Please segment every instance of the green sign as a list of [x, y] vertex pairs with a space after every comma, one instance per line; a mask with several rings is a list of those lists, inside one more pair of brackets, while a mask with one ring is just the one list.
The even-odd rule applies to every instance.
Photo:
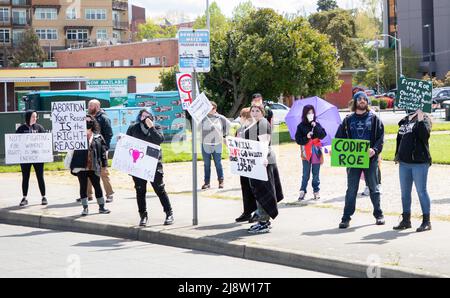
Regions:
[[43, 62], [43, 68], [57, 68], [57, 62]]
[[366, 169], [369, 168], [369, 156], [370, 142], [365, 140], [341, 139], [335, 138], [332, 142], [331, 167], [360, 168]]
[[128, 79], [108, 79], [104, 80], [88, 80], [86, 90], [96, 90], [111, 91], [111, 107], [116, 106], [122, 105], [126, 101], [128, 97]]
[[427, 81], [419, 80], [400, 77], [399, 82], [397, 94], [395, 103], [397, 108], [408, 110], [415, 111], [419, 109], [427, 113], [431, 113], [432, 107], [432, 81]]

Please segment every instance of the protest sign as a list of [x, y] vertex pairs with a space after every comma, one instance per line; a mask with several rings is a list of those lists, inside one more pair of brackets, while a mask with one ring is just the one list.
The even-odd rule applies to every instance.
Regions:
[[70, 150], [88, 150], [88, 145], [86, 129], [86, 105], [84, 101], [75, 101], [73, 102], [52, 102], [51, 107], [52, 128], [53, 138], [54, 150], [60, 152], [66, 152]]
[[397, 94], [395, 103], [397, 108], [414, 111], [420, 109], [424, 112], [431, 113], [432, 105], [432, 81], [427, 81], [419, 80], [400, 77], [399, 82]]
[[369, 156], [370, 142], [365, 140], [343, 139], [337, 139], [333, 139], [332, 143], [331, 166], [334, 167], [361, 168], [365, 169], [369, 168]]
[[[187, 110], [189, 106], [192, 102], [192, 75], [189, 73], [177, 73], [176, 76], [177, 86], [182, 104], [182, 106], [183, 110]], [[196, 94], [199, 94], [198, 85], [197, 87]]]
[[155, 145], [133, 137], [123, 134], [121, 134], [114, 153], [112, 164], [112, 168], [135, 177], [137, 177], [148, 181], [153, 182], [157, 168], [158, 160], [161, 150], [160, 146]]
[[201, 93], [192, 103], [188, 108], [188, 111], [192, 117], [198, 123], [200, 123], [207, 115], [212, 109], [213, 108], [210, 102], [204, 93]]
[[228, 137], [226, 138], [227, 144], [229, 151], [230, 166], [232, 174], [233, 174], [263, 181], [268, 181], [267, 170], [264, 163], [267, 159], [269, 149], [267, 142], [260, 142], [238, 138]]
[[53, 162], [53, 156], [52, 133], [33, 133], [31, 134], [5, 134], [5, 164], [17, 164], [40, 163]]

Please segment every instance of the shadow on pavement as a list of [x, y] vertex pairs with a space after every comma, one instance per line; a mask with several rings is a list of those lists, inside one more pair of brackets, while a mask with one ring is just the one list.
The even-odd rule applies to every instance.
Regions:
[[37, 236], [44, 235], [48, 234], [61, 233], [61, 231], [51, 230], [42, 230], [40, 231], [34, 231], [22, 234], [0, 236], [0, 238], [6, 238], [24, 237]]
[[359, 226], [352, 227], [352, 226], [346, 229], [339, 229], [337, 225], [336, 228], [325, 230], [316, 231], [310, 232], [306, 232], [302, 233], [302, 235], [309, 236], [313, 236], [332, 235], [343, 234], [356, 231], [358, 229], [364, 228], [365, 227], [372, 226], [375, 224], [368, 224]]
[[414, 233], [415, 232], [404, 232], [392, 230], [393, 231], [387, 231], [364, 236], [360, 242], [351, 242], [346, 244], [367, 244], [382, 245], [387, 244], [391, 241], [400, 238], [408, 236]]

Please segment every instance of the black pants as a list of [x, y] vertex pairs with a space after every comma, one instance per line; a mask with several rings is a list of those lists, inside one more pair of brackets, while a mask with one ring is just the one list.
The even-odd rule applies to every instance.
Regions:
[[251, 214], [257, 209], [256, 200], [254, 196], [250, 187], [249, 180], [249, 178], [241, 176], [240, 178], [242, 193], [244, 210], [244, 214], [250, 215]]
[[[158, 164], [158, 167], [155, 175], [154, 182], [151, 183], [154, 191], [158, 196], [162, 206], [165, 213], [172, 213], [172, 209], [168, 195], [165, 189], [165, 185], [163, 181], [163, 171], [162, 164]], [[146, 204], [147, 181], [137, 177], [133, 177], [135, 185], [137, 202], [139, 211], [139, 213], [143, 213], [147, 211]]]
[[44, 177], [44, 164], [42, 163], [36, 163], [32, 164], [21, 164], [22, 178], [22, 189], [23, 195], [25, 198], [28, 194], [30, 175], [32, 165], [33, 166], [35, 170], [38, 183], [41, 194], [44, 197], [46, 193]]
[[94, 188], [95, 192], [95, 195], [97, 199], [103, 198], [103, 192], [100, 183], [100, 177], [95, 174], [95, 171], [82, 171], [77, 174], [77, 176], [79, 181], [80, 189], [80, 198], [83, 199], [88, 198], [87, 193], [88, 179], [89, 179]]

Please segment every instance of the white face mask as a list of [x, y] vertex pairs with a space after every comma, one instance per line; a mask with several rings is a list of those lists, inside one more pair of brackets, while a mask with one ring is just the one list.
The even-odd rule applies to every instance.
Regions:
[[312, 122], [314, 119], [314, 114], [307, 114], [307, 118], [309, 122]]

